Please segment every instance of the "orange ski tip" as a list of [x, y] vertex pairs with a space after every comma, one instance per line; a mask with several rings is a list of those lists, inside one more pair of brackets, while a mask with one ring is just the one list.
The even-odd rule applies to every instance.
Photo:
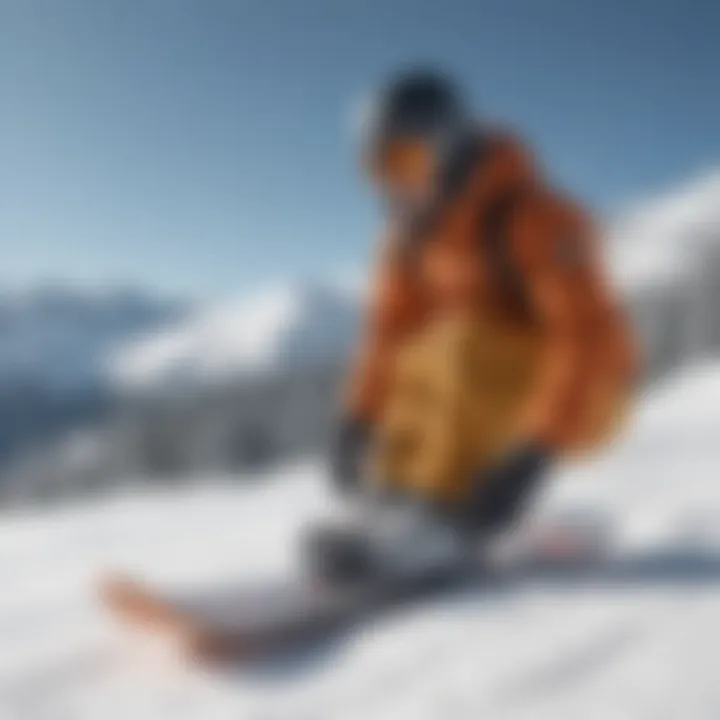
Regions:
[[97, 590], [101, 600], [112, 605], [121, 604], [130, 597], [137, 595], [140, 588], [140, 584], [129, 576], [122, 574], [117, 574], [113, 573], [104, 576], [100, 578], [97, 584]]
[[233, 642], [233, 637], [223, 637], [222, 634], [205, 631], [195, 630], [186, 634], [184, 641], [185, 653], [189, 659], [196, 662], [211, 663], [219, 663], [231, 659], [239, 659], [242, 655], [242, 643]]
[[99, 590], [103, 603], [114, 616], [133, 627], [144, 628], [157, 636], [165, 638], [183, 655], [198, 659], [205, 655], [210, 655], [212, 650], [219, 655], [219, 649], [215, 651], [213, 639], [196, 620], [140, 582], [129, 577], [112, 575], [99, 582]]
[[115, 592], [116, 589], [121, 588], [130, 584], [134, 584], [138, 581], [132, 579], [130, 576], [123, 573], [115, 572], [103, 574], [97, 581], [98, 588], [101, 593], [110, 592]]
[[167, 627], [173, 630], [183, 628], [188, 623], [184, 616], [170, 605], [159, 598], [141, 583], [128, 577], [120, 576], [115, 576], [102, 581], [100, 585], [100, 593], [101, 597], [110, 610], [128, 620], [153, 625], [159, 628]]

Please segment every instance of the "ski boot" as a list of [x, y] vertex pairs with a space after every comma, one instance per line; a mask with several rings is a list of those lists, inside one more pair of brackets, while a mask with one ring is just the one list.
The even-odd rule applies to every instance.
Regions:
[[469, 565], [473, 556], [473, 544], [445, 518], [426, 507], [408, 502], [385, 504], [376, 502], [362, 507], [360, 512], [356, 512], [338, 522], [315, 528], [308, 534], [304, 547], [306, 565], [312, 575], [333, 583], [378, 582], [453, 575]]

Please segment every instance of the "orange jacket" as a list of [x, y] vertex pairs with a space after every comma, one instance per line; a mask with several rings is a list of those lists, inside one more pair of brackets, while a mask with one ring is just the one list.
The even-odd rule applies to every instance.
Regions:
[[[508, 323], [541, 333], [543, 340], [542, 370], [528, 400], [519, 431], [560, 451], [574, 444], [578, 428], [609, 388], [630, 388], [637, 366], [633, 337], [604, 278], [598, 254], [597, 234], [590, 220], [574, 203], [554, 192], [541, 181], [519, 144], [505, 135], [494, 136], [464, 185], [445, 205], [425, 237], [413, 240], [414, 250], [409, 252], [399, 229], [389, 229], [372, 286], [366, 326], [351, 377], [349, 404], [352, 413], [373, 421], [382, 410], [395, 351], [402, 342], [436, 316], [457, 310], [473, 312], [484, 318]], [[489, 258], [489, 243], [499, 240], [484, 237], [490, 230], [482, 218], [494, 210], [503, 197], [516, 197], [502, 224], [501, 249], [493, 251], [501, 260]], [[517, 302], [518, 293], [508, 293], [508, 278], [498, 278], [500, 263], [511, 266], [509, 272], [522, 288], [523, 308]]]

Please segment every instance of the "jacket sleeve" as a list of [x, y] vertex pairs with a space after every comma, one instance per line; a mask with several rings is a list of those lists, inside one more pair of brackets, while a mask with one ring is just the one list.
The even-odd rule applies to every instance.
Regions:
[[593, 224], [578, 208], [547, 193], [531, 199], [518, 212], [511, 225], [511, 249], [522, 273], [531, 310], [543, 337], [540, 370], [521, 422], [520, 433], [559, 452], [571, 447], [579, 425], [598, 395], [616, 356], [622, 353], [622, 335], [613, 331], [616, 314], [609, 289], [602, 275]]
[[415, 327], [420, 311], [419, 297], [406, 262], [389, 240], [381, 249], [380, 257], [370, 287], [365, 317], [359, 343], [352, 361], [346, 409], [354, 417], [371, 422], [376, 419], [382, 408], [386, 395], [396, 349], [400, 340]]

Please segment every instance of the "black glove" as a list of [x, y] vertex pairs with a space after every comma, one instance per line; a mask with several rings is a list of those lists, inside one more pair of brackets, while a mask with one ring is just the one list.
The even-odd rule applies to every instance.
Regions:
[[345, 417], [339, 422], [337, 430], [333, 439], [330, 455], [332, 481], [336, 488], [344, 492], [353, 491], [360, 485], [364, 460], [371, 434], [371, 429], [368, 423], [351, 417]]
[[488, 468], [477, 471], [472, 479], [471, 498], [468, 509], [468, 520], [474, 530], [493, 532], [508, 526], [515, 521], [536, 489], [552, 458], [550, 451], [537, 442], [526, 442], [519, 444], [510, 451], [496, 464]]

